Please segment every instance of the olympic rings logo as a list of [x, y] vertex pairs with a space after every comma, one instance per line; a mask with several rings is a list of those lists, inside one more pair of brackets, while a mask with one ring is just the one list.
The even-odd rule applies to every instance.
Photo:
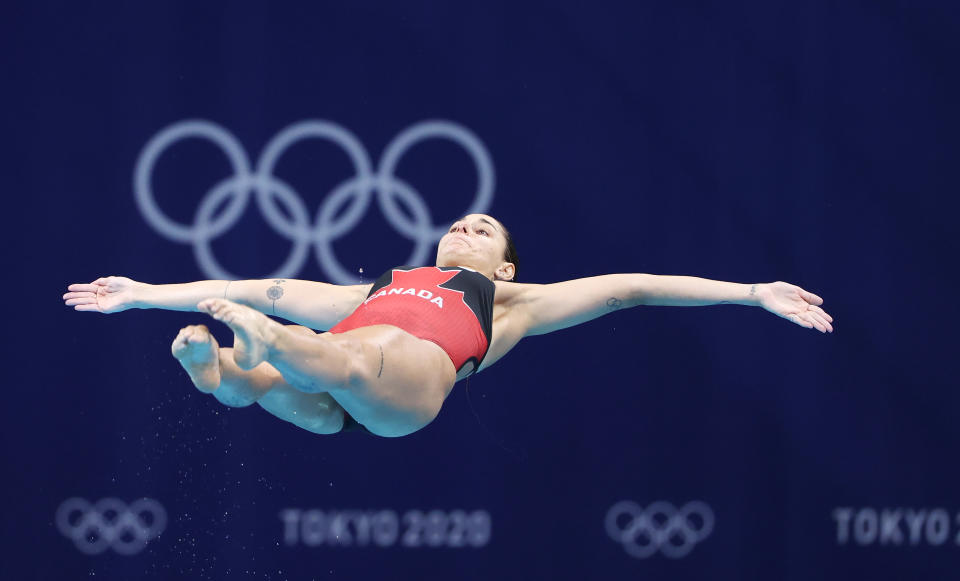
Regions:
[[[236, 279], [214, 257], [210, 243], [236, 224], [245, 210], [253, 193], [258, 208], [271, 228], [293, 243], [289, 256], [268, 278], [290, 278], [304, 266], [312, 243], [322, 270], [332, 283], [355, 284], [357, 276], [345, 269], [333, 253], [332, 242], [350, 232], [365, 215], [375, 193], [380, 210], [394, 230], [416, 244], [406, 264], [418, 265], [427, 263], [431, 251], [447, 229], [448, 224], [435, 225], [426, 202], [413, 187], [396, 176], [394, 172], [402, 156], [419, 141], [435, 138], [448, 139], [464, 148], [473, 160], [477, 171], [477, 187], [473, 201], [464, 214], [485, 213], [491, 205], [494, 187], [494, 171], [490, 155], [480, 139], [463, 126], [445, 120], [429, 120], [414, 124], [397, 135], [386, 147], [375, 169], [364, 146], [350, 131], [332, 122], [323, 120], [304, 120], [288, 126], [269, 141], [253, 169], [242, 145], [227, 129], [206, 120], [184, 120], [166, 127], [149, 140], [138, 157], [134, 174], [134, 189], [137, 206], [147, 222], [163, 236], [175, 242], [192, 244], [195, 256], [202, 271], [211, 278]], [[202, 138], [211, 141], [225, 152], [234, 174], [214, 185], [200, 201], [191, 224], [178, 223], [164, 214], [157, 204], [151, 184], [154, 167], [162, 153], [178, 142], [190, 138]], [[272, 174], [278, 160], [289, 147], [302, 139], [325, 139], [339, 146], [349, 155], [355, 175], [336, 185], [322, 202], [312, 225], [305, 204], [293, 187]], [[400, 210], [398, 199], [411, 211], [412, 220]], [[228, 200], [225, 209], [215, 218], [214, 211]]]
[[645, 510], [633, 501], [622, 501], [617, 503], [608, 511], [605, 521], [605, 528], [612, 539], [622, 544], [629, 555], [639, 559], [645, 559], [660, 551], [668, 558], [679, 558], [688, 554], [696, 544], [710, 535], [714, 525], [714, 515], [712, 509], [705, 503], [698, 501], [689, 502], [678, 510], [670, 502], [660, 501], [650, 504]]
[[105, 498], [93, 504], [81, 498], [70, 498], [62, 503], [57, 511], [55, 520], [57, 527], [64, 536], [73, 540], [76, 547], [82, 552], [89, 555], [100, 554], [111, 548], [118, 553], [124, 555], [133, 555], [143, 550], [149, 542], [160, 535], [165, 528], [167, 520], [166, 510], [156, 501], [148, 498], [136, 500], [128, 506], [117, 498]]

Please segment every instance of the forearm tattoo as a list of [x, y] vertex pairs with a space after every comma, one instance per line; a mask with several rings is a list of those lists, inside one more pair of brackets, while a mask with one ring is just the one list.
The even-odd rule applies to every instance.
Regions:
[[606, 304], [610, 309], [615, 310], [619, 309], [622, 305], [622, 301], [615, 297], [610, 297], [606, 302]]
[[284, 292], [283, 288], [280, 286], [287, 281], [283, 279], [276, 279], [273, 286], [269, 287], [266, 292], [267, 296], [272, 302], [273, 314], [276, 315], [276, 302], [283, 296]]

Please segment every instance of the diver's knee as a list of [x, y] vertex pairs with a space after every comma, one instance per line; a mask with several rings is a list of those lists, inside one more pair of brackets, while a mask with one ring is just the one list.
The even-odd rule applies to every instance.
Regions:
[[322, 414], [318, 414], [306, 420], [299, 420], [292, 422], [299, 427], [311, 432], [322, 435], [327, 435], [337, 433], [341, 431], [344, 425], [344, 414], [343, 409], [339, 408], [332, 408]]
[[362, 341], [347, 340], [337, 342], [340, 350], [340, 360], [342, 364], [339, 375], [338, 382], [343, 389], [355, 389], [368, 387], [382, 372], [382, 347]]

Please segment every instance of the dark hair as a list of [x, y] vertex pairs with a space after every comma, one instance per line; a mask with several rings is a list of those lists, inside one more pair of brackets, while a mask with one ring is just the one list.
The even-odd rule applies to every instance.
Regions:
[[519, 260], [516, 248], [512, 237], [509, 231], [501, 221], [500, 225], [503, 231], [506, 241], [506, 246], [503, 259], [507, 262], [509, 262], [513, 264], [515, 268], [513, 277], [510, 281], [516, 281], [518, 278], [519, 264]]

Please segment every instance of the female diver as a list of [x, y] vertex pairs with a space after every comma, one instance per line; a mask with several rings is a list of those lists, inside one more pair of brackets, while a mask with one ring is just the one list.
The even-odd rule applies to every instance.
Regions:
[[[832, 333], [832, 317], [821, 308], [822, 298], [789, 283], [739, 284], [692, 277], [642, 274], [612, 274], [543, 285], [514, 283], [518, 262], [510, 233], [492, 217], [475, 213], [457, 221], [439, 241], [436, 266], [393, 268], [372, 284], [347, 286], [297, 280], [206, 281], [166, 285], [149, 285], [121, 277], [100, 278], [89, 284], [71, 284], [63, 299], [77, 310], [113, 313], [136, 307], [205, 312], [234, 331], [234, 348], [222, 348], [203, 324], [183, 328], [175, 339], [171, 350], [199, 390], [209, 392], [226, 405], [243, 406], [256, 402], [273, 415], [320, 435], [358, 429], [382, 436], [403, 436], [418, 430], [434, 420], [456, 381], [495, 363], [526, 336], [545, 334], [582, 323], [619, 309], [641, 305], [695, 306], [727, 303], [758, 306], [806, 328]], [[283, 326], [264, 314], [279, 316], [300, 325]], [[310, 329], [330, 329], [317, 334]]]

